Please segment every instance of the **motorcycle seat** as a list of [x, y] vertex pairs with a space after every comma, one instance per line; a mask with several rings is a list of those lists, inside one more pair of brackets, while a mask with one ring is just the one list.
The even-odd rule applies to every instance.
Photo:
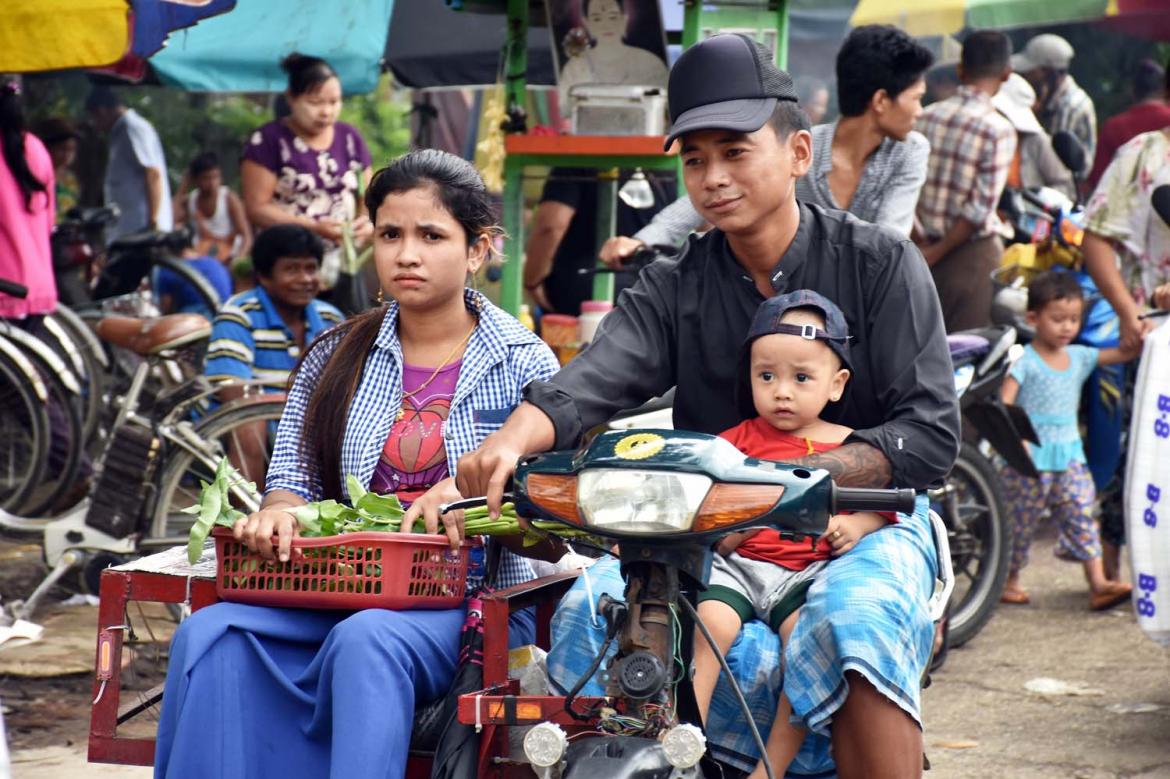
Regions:
[[991, 347], [991, 343], [988, 338], [972, 333], [961, 333], [947, 336], [948, 345], [953, 364], [955, 368], [974, 362], [988, 353]]
[[205, 318], [197, 314], [174, 314], [155, 318], [140, 318], [120, 316], [108, 316], [99, 321], [95, 328], [98, 336], [107, 342], [145, 356], [156, 355], [209, 338], [212, 331], [211, 323]]

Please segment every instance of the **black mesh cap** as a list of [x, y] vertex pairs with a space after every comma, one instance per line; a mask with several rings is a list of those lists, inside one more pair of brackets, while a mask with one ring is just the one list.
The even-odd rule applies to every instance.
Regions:
[[769, 50], [743, 34], [720, 34], [702, 41], [684, 52], [670, 71], [668, 87], [669, 110], [672, 126], [665, 145], [667, 149], [682, 134], [696, 130], [719, 129], [747, 132], [759, 130], [770, 118], [779, 100], [798, 101], [792, 78], [774, 65]]

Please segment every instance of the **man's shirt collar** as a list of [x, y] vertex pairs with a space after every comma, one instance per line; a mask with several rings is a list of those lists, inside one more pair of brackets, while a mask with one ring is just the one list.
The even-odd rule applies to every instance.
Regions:
[[[806, 261], [811, 244], [815, 221], [812, 216], [808, 206], [798, 201], [799, 221], [796, 232], [788, 248], [771, 270], [770, 279], [773, 295], [784, 293], [788, 288], [789, 280], [801, 267]], [[734, 263], [742, 279], [754, 287], [754, 282], [750, 274], [734, 253], [726, 234], [721, 233], [723, 250], [729, 262]]]

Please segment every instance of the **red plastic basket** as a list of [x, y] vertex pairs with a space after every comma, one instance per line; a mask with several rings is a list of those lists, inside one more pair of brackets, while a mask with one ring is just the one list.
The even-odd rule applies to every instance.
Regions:
[[285, 562], [268, 562], [233, 538], [230, 528], [214, 528], [217, 560], [216, 591], [221, 600], [259, 605], [306, 608], [357, 610], [367, 608], [380, 608], [397, 610], [454, 608], [463, 603], [470, 548], [474, 542], [464, 541], [458, 552], [452, 552], [446, 536], [377, 532], [361, 532], [329, 537], [292, 539], [293, 548], [303, 551], [303, 557]]

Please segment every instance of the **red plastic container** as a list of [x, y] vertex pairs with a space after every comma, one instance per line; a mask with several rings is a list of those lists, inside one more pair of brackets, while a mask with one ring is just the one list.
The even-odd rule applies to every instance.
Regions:
[[463, 603], [470, 548], [474, 542], [464, 541], [459, 552], [452, 552], [447, 537], [403, 533], [361, 532], [329, 537], [292, 539], [293, 548], [301, 550], [305, 556], [285, 563], [267, 562], [232, 537], [231, 529], [215, 528], [212, 533], [216, 544], [217, 565], [216, 591], [221, 600], [268, 606], [353, 610], [380, 608], [396, 610], [455, 608]]

